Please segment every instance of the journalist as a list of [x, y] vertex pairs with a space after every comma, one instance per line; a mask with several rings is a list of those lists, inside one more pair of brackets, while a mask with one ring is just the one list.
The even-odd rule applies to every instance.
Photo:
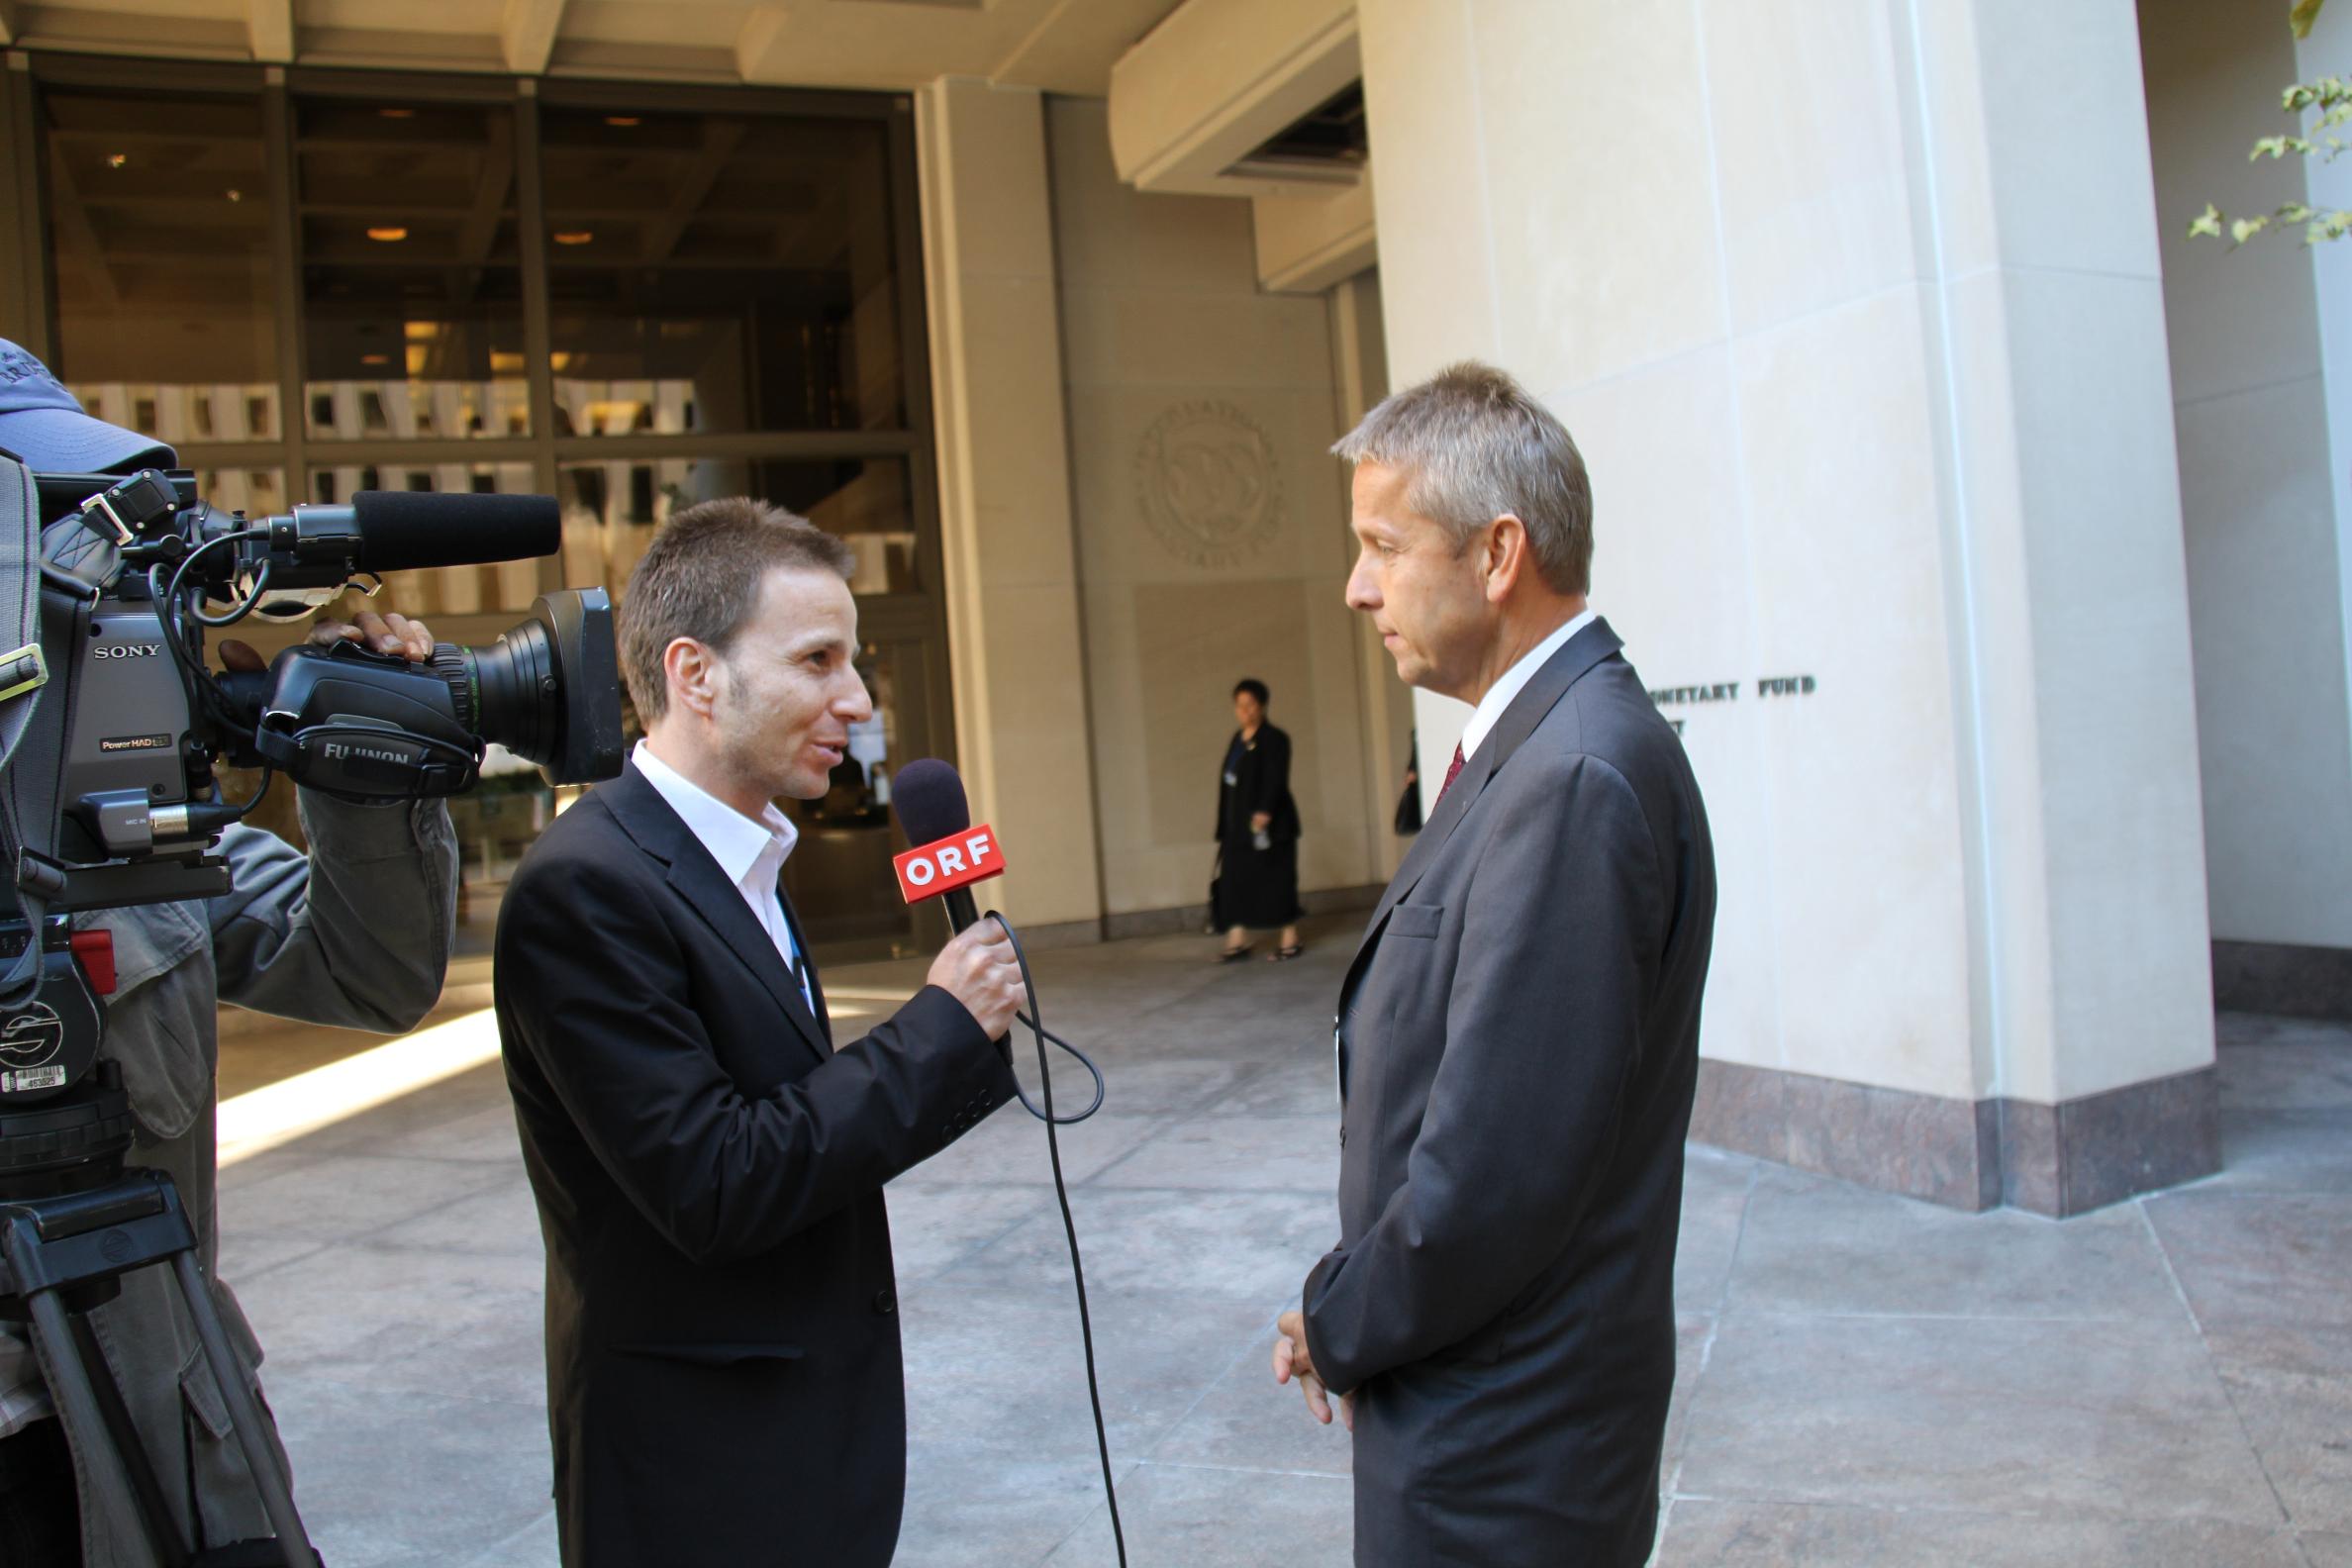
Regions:
[[546, 1250], [546, 1365], [558, 1534], [566, 1568], [882, 1568], [896, 1548], [904, 1487], [905, 1394], [883, 1183], [944, 1147], [1015, 1095], [1003, 1046], [1022, 985], [1012, 946], [993, 922], [976, 924], [943, 948], [915, 998], [860, 1038], [837, 1038], [781, 872], [798, 835], [776, 799], [819, 800], [872, 704], [853, 663], [859, 644], [848, 546], [803, 520], [748, 498], [704, 502], [673, 517], [636, 567], [621, 608], [622, 671], [647, 732], [626, 771], [562, 815], [525, 857], [500, 913], [495, 981], [505, 1060]]
[[[116, 909], [79, 920], [112, 932], [119, 979], [106, 1008], [102, 1056], [119, 1063], [140, 1132], [129, 1162], [168, 1171], [196, 1229], [216, 1302], [247, 1380], [257, 1392], [261, 1350], [227, 1285], [216, 1276], [216, 1007], [224, 1002], [314, 1024], [398, 1033], [414, 1026], [439, 999], [453, 933], [457, 847], [443, 805], [357, 806], [303, 791], [298, 799], [309, 854], [250, 825], [230, 827], [219, 845], [232, 871], [232, 891], [209, 901]], [[94, 1326], [180, 1528], [190, 1540], [217, 1545], [269, 1532], [192, 1327], [161, 1268], [125, 1275], [119, 1300], [92, 1313]], [[71, 1450], [25, 1339], [0, 1323], [0, 1564], [143, 1568], [150, 1561], [136, 1521], [80, 1507]], [[0, 445], [38, 471], [126, 472], [171, 462], [170, 448], [85, 416], [78, 402], [24, 350], [0, 342]], [[422, 623], [362, 614], [356, 626], [320, 624], [312, 640], [353, 639], [422, 660], [434, 643]], [[252, 649], [227, 642], [220, 651], [230, 667], [260, 668]]]

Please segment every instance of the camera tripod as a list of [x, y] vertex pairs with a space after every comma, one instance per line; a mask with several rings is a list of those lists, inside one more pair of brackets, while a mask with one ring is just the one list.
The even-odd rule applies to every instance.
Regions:
[[[112, 1519], [136, 1519], [154, 1560], [168, 1568], [319, 1568], [260, 1415], [229, 1342], [198, 1257], [195, 1229], [167, 1173], [123, 1165], [135, 1126], [116, 1069], [105, 1063], [89, 1082], [57, 1100], [0, 1114], [0, 1318], [27, 1323], [58, 1416], [79, 1439], [80, 1468], [98, 1506]], [[122, 1275], [149, 1266], [169, 1268], [228, 1413], [231, 1424], [274, 1535], [196, 1552], [179, 1528], [87, 1314], [119, 1295]]]

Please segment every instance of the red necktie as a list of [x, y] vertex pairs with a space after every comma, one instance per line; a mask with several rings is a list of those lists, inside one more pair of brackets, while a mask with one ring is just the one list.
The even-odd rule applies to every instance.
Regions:
[[1441, 800], [1445, 792], [1455, 781], [1462, 771], [1466, 760], [1458, 742], [1452, 756], [1451, 761], [1436, 799]]

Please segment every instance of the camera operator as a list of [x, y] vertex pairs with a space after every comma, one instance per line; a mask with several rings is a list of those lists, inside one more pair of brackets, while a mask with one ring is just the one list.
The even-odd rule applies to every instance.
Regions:
[[[304, 1022], [393, 1033], [413, 1028], [439, 1000], [453, 935], [457, 866], [455, 834], [441, 801], [357, 806], [304, 789], [298, 799], [309, 854], [249, 824], [229, 828], [218, 848], [232, 869], [231, 891], [212, 900], [112, 909], [81, 920], [111, 932], [119, 978], [106, 1007], [102, 1056], [119, 1063], [140, 1132], [130, 1161], [169, 1172], [199, 1236], [208, 1279], [215, 1259], [217, 1004], [224, 1002]], [[160, 1268], [124, 1275], [121, 1297], [90, 1317], [179, 1526], [201, 1547], [268, 1533], [194, 1331]], [[139, 1523], [79, 1507], [74, 1460], [22, 1328], [0, 1323], [0, 1564], [147, 1568]], [[0, 444], [37, 470], [128, 472], [171, 458], [167, 447], [95, 420], [29, 354], [0, 341]], [[356, 641], [421, 662], [434, 641], [421, 622], [361, 613], [356, 625], [319, 624], [313, 642]], [[261, 1351], [227, 1286], [213, 1279], [214, 1296], [247, 1379], [257, 1391]], [[240, 643], [221, 644], [227, 668], [260, 669], [260, 656]]]

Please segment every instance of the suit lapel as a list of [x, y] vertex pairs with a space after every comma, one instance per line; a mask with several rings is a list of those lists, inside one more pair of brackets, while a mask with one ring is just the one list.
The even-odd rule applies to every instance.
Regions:
[[753, 915], [738, 889], [728, 879], [712, 855], [632, 762], [620, 778], [596, 791], [639, 846], [667, 865], [669, 884], [758, 979], [784, 1013], [803, 1041], [821, 1060], [831, 1057], [831, 1048], [768, 933]]
[[1440, 798], [1376, 908], [1341, 987], [1341, 1012], [1390, 913], [1424, 877], [1485, 787], [1576, 682], [1622, 645], [1605, 620], [1598, 618], [1557, 650], [1511, 703], [1475, 755]]

